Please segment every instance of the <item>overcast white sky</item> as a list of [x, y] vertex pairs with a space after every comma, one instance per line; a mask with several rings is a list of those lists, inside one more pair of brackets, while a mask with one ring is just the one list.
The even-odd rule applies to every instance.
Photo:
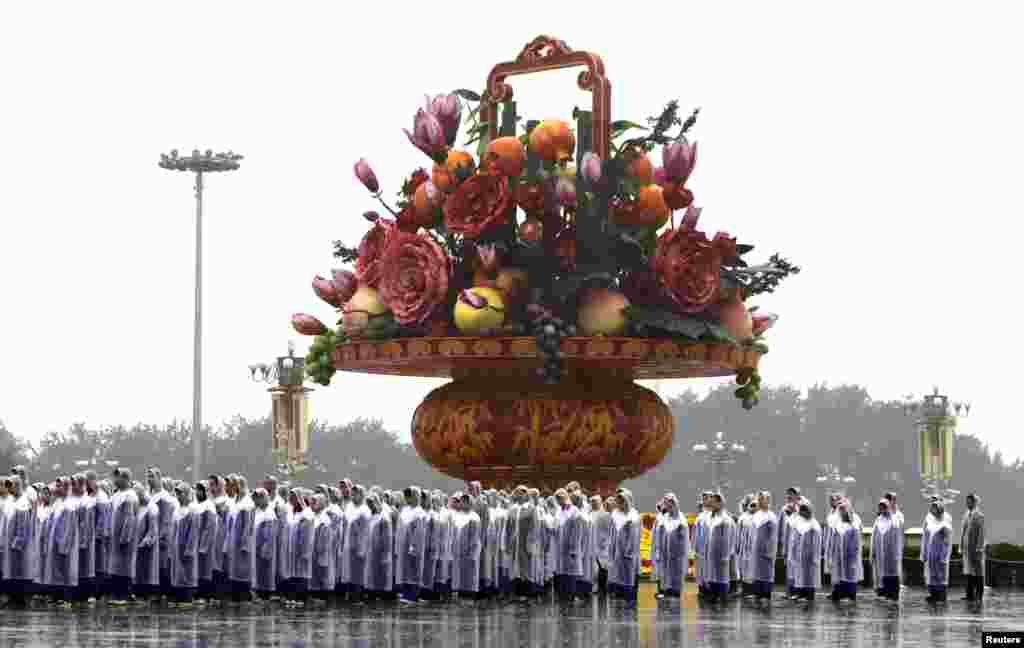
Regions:
[[[360, 214], [374, 205], [352, 175], [352, 162], [366, 155], [391, 196], [406, 173], [428, 161], [402, 135], [426, 93], [481, 87], [492, 64], [513, 58], [532, 37], [545, 32], [603, 56], [613, 87], [613, 119], [643, 120], [672, 98], [703, 111], [695, 129], [702, 155], [691, 183], [708, 229], [724, 229], [757, 246], [755, 260], [780, 250], [806, 269], [761, 306], [782, 314], [762, 369], [767, 383], [862, 383], [879, 399], [931, 390], [933, 383], [975, 407], [962, 427], [1012, 456], [1024, 455], [1020, 424], [1019, 268], [1024, 104], [1020, 4], [1009, 2], [706, 3], [616, 4], [612, 14], [551, 2], [519, 2], [492, 19], [481, 4], [410, 5], [379, 0], [353, 10], [338, 2], [7, 2], [0, 11], [0, 416], [12, 431], [32, 439], [72, 424], [159, 423], [191, 418], [194, 219], [191, 177], [158, 169], [158, 155], [173, 148], [232, 149], [247, 156], [239, 172], [208, 179], [205, 226], [205, 421], [215, 424], [236, 414], [257, 418], [269, 410], [269, 396], [248, 378], [247, 364], [270, 360], [296, 338], [288, 319], [296, 310], [331, 318], [309, 289], [312, 275], [330, 271], [332, 238], [356, 242], [367, 227]], [[339, 422], [358, 416], [380, 417], [406, 437], [413, 407], [438, 382], [338, 375], [331, 387], [313, 393], [313, 415]], [[572, 71], [514, 83], [521, 115], [568, 118], [574, 104], [586, 104]], [[665, 396], [686, 384], [665, 382]]]

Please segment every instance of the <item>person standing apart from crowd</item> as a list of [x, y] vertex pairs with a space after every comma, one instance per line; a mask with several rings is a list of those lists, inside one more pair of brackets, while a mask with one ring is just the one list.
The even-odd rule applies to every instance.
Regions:
[[942, 501], [934, 498], [930, 506], [930, 514], [922, 531], [921, 546], [921, 558], [924, 564], [925, 583], [930, 595], [925, 599], [929, 603], [946, 602], [949, 577], [949, 562], [952, 550], [952, 541], [953, 531], [951, 523], [946, 515]]
[[971, 493], [966, 498], [965, 502], [967, 509], [963, 518], [960, 545], [963, 558], [963, 573], [968, 578], [967, 591], [964, 601], [983, 602], [985, 579], [986, 545], [986, 534], [985, 517], [980, 508], [980, 497], [975, 493]]

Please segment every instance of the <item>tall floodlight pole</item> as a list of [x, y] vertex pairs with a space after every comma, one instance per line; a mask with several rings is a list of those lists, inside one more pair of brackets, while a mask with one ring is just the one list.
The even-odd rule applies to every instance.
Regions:
[[193, 381], [193, 420], [192, 433], [193, 455], [193, 482], [200, 481], [201, 460], [202, 402], [201, 396], [202, 308], [202, 201], [205, 173], [224, 172], [237, 170], [243, 157], [230, 151], [226, 153], [213, 153], [212, 149], [202, 153], [198, 150], [193, 150], [191, 156], [179, 157], [178, 150], [173, 150], [168, 154], [161, 154], [159, 166], [168, 170], [192, 172], [195, 176], [196, 221], [195, 252], [195, 299]]
[[713, 440], [695, 443], [690, 450], [696, 455], [702, 456], [705, 462], [710, 466], [712, 473], [712, 483], [714, 491], [722, 494], [724, 499], [725, 491], [730, 484], [727, 478], [728, 466], [735, 463], [736, 457], [747, 452], [747, 448], [744, 444], [725, 440], [723, 432], [717, 432]]

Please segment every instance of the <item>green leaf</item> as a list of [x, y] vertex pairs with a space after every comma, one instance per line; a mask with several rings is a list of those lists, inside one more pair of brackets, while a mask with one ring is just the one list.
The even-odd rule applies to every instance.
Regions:
[[623, 313], [627, 320], [631, 324], [659, 330], [669, 334], [686, 337], [694, 341], [709, 333], [709, 325], [705, 320], [680, 315], [669, 310], [650, 307], [630, 306], [623, 309]]
[[622, 131], [633, 129], [649, 130], [647, 127], [628, 120], [613, 121], [609, 126], [611, 131], [621, 130]]
[[460, 89], [453, 91], [453, 95], [454, 94], [460, 97], [469, 101], [477, 102], [481, 102], [481, 96], [475, 92], [471, 90], [467, 89]]
[[720, 325], [715, 323], [705, 322], [709, 336], [713, 339], [720, 342], [726, 342], [731, 344], [738, 345], [739, 343], [733, 336]]

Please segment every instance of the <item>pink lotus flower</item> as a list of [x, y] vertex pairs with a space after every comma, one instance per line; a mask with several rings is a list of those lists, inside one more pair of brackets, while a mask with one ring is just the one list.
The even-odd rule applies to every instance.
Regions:
[[666, 145], [663, 149], [663, 166], [666, 180], [677, 181], [684, 184], [694, 169], [696, 160], [697, 148], [696, 142], [690, 144], [684, 137], [682, 140]]
[[349, 301], [355, 293], [358, 287], [358, 281], [356, 276], [352, 271], [341, 269], [336, 269], [332, 271], [332, 284], [335, 290], [339, 304], [343, 304]]
[[477, 251], [480, 262], [480, 269], [487, 273], [494, 273], [497, 269], [498, 261], [495, 246], [491, 245], [483, 245], [477, 247]]
[[446, 148], [445, 132], [441, 122], [432, 114], [426, 110], [419, 109], [414, 119], [414, 127], [412, 132], [403, 129], [411, 143], [431, 158], [439, 157]]
[[443, 94], [436, 96], [432, 99], [428, 97], [426, 110], [437, 119], [442, 127], [445, 141], [448, 147], [454, 146], [461, 121], [462, 106], [456, 94]]
[[312, 286], [314, 293], [322, 300], [336, 308], [341, 307], [336, 288], [332, 281], [318, 275], [313, 278]]
[[599, 156], [592, 152], [588, 152], [584, 154], [581, 163], [581, 169], [582, 175], [590, 184], [596, 184], [601, 181], [602, 173], [602, 161]]
[[756, 311], [751, 313], [752, 321], [752, 332], [755, 337], [763, 334], [764, 332], [773, 327], [778, 320], [778, 315], [771, 313], [763, 313]]
[[371, 166], [365, 158], [361, 158], [354, 164], [354, 171], [357, 178], [371, 193], [377, 194], [380, 189], [378, 180]]
[[302, 335], [312, 336], [324, 334], [328, 330], [326, 326], [315, 317], [307, 314], [297, 313], [292, 316], [292, 325], [295, 331]]

